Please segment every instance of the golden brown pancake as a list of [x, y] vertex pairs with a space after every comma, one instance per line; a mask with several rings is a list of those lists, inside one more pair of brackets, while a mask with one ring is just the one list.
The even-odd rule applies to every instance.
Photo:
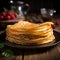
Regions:
[[52, 30], [51, 24], [54, 24], [51, 22], [46, 22], [39, 24], [32, 23], [25, 21], [21, 21], [17, 23], [16, 23], [13, 25], [7, 25], [6, 32], [6, 40], [8, 40], [10, 42], [18, 44], [24, 44], [22, 45], [27, 44], [43, 44], [51, 42], [55, 39], [55, 37], [53, 33], [53, 28]]

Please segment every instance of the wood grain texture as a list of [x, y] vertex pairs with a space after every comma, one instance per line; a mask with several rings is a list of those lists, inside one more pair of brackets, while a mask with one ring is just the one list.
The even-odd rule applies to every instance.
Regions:
[[[35, 50], [26, 50], [25, 48], [24, 53], [23, 54], [20, 54], [20, 52], [17, 50], [15, 51], [15, 53], [18, 53], [19, 52], [19, 55], [18, 54], [12, 57], [0, 57], [0, 60], [60, 60], [60, 44], [54, 47], [51, 48], [47, 48], [47, 49], [35, 49]], [[23, 54], [25, 54], [23, 55]], [[23, 51], [22, 51], [23, 52]]]
[[[54, 47], [48, 50], [48, 49], [44, 51], [44, 49], [42, 52], [38, 50], [34, 51], [36, 53], [31, 52], [33, 51], [28, 51], [24, 53], [24, 60], [60, 60], [60, 47], [59, 46], [55, 46], [57, 47]], [[38, 53], [38, 51], [39, 51], [39, 52]]]
[[19, 49], [14, 48], [6, 46], [5, 47], [4, 49], [6, 50], [10, 50], [13, 51], [13, 56], [11, 57], [5, 57], [1, 56], [1, 53], [0, 56], [0, 60], [22, 60], [22, 56], [23, 54], [21, 50]]
[[0, 60], [22, 60], [22, 56], [14, 56], [12, 57], [0, 57]]

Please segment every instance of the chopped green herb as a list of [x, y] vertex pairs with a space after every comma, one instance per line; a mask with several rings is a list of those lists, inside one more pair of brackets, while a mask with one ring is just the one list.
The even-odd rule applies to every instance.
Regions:
[[10, 50], [4, 50], [6, 51], [2, 52], [2, 56], [9, 57], [13, 56], [13, 52]]

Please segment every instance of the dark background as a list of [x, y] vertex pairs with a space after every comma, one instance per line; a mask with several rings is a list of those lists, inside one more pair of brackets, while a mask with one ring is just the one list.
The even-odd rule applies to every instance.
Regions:
[[[12, 0], [16, 2], [17, 1], [23, 1], [29, 4], [30, 6], [30, 12], [34, 12], [39, 13], [40, 12], [40, 8], [45, 8], [49, 9], [47, 8], [55, 9], [57, 12], [57, 14], [60, 14], [60, 1], [58, 0]], [[9, 1], [11, 0], [0, 0], [0, 12], [5, 10], [3, 8], [11, 9], [10, 8], [10, 6]]]

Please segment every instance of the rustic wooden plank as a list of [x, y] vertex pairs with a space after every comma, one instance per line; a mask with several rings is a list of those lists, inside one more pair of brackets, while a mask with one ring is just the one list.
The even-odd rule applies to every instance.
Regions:
[[12, 51], [13, 52], [13, 56], [11, 57], [4, 57], [0, 56], [0, 60], [22, 60], [23, 51], [20, 49], [9, 47], [9, 48], [6, 46], [5, 50], [9, 50], [8, 49]]
[[14, 56], [12, 57], [0, 57], [0, 60], [22, 60], [22, 56]]
[[57, 47], [54, 47], [50, 49], [48, 49], [44, 51], [40, 50], [35, 50], [33, 51], [29, 50], [31, 51], [26, 51], [24, 54], [24, 60], [60, 60], [60, 47], [59, 46], [55, 46]]

